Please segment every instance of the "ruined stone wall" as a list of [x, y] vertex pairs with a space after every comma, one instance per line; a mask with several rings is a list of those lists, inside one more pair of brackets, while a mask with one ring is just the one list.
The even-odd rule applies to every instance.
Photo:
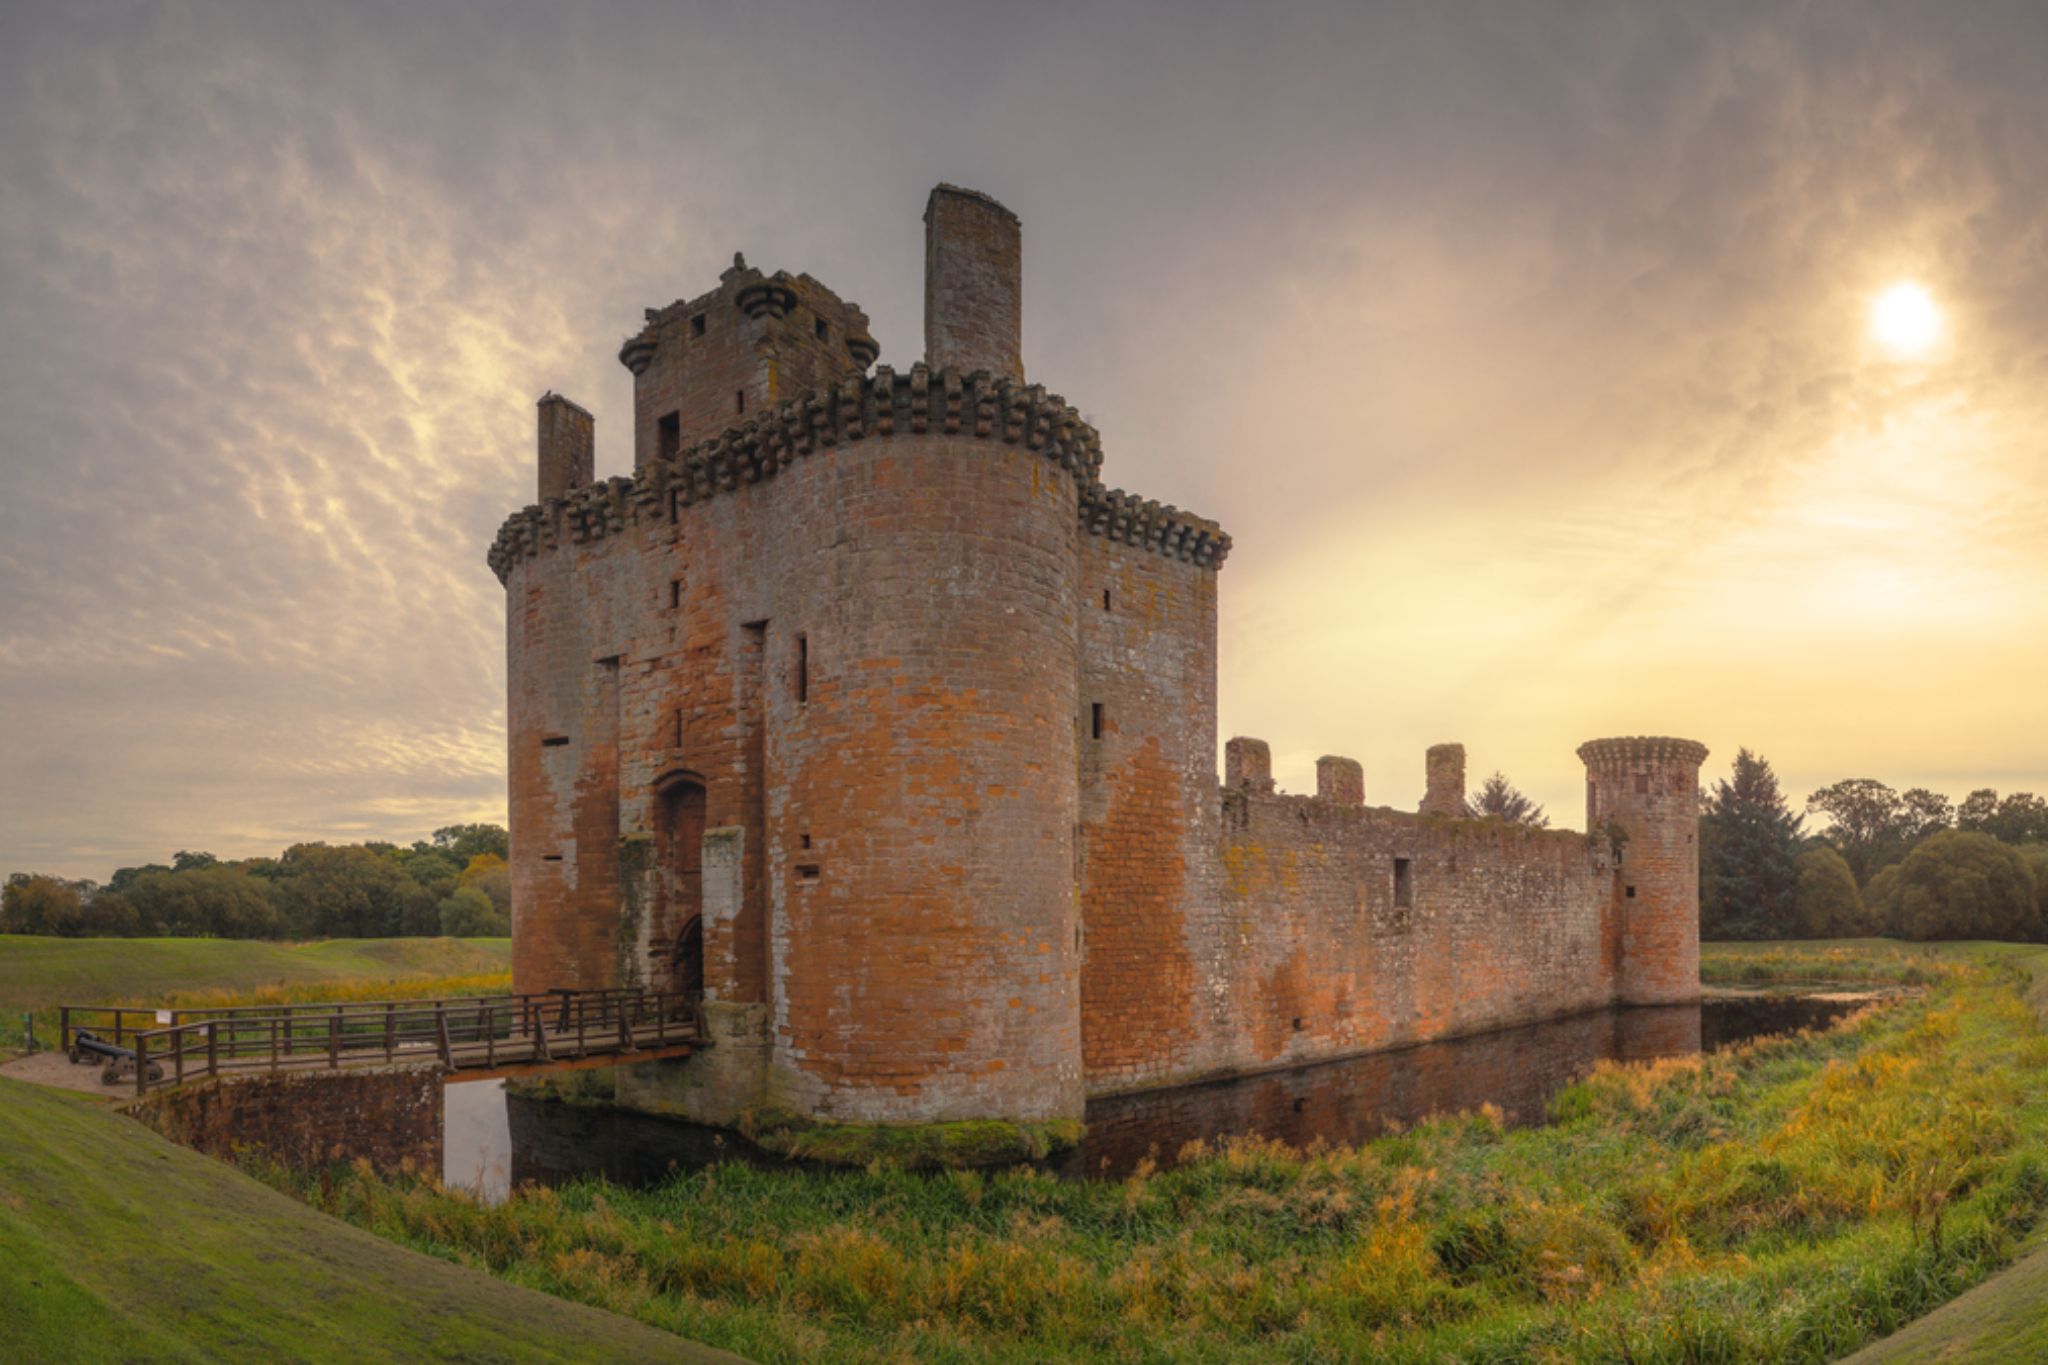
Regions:
[[[1584, 835], [1366, 807], [1353, 802], [1349, 768], [1329, 762], [1330, 800], [1273, 793], [1261, 745], [1233, 740], [1231, 769], [1241, 785], [1223, 790], [1217, 843], [1218, 895], [1214, 916], [1147, 908], [1138, 921], [1155, 937], [1142, 956], [1181, 968], [1127, 973], [1130, 987], [1091, 1012], [1090, 1093], [1098, 1094], [1297, 1064], [1523, 1023], [1612, 1003], [1615, 979], [1612, 877], [1605, 845]], [[1130, 1028], [1163, 1041], [1122, 1049], [1113, 1040]], [[1092, 982], [1097, 926], [1089, 921]]]
[[443, 1146], [443, 1074], [437, 1069], [408, 1068], [376, 1071], [307, 1072], [206, 1081], [153, 1093], [129, 1106], [127, 1111], [171, 1140], [221, 1159], [231, 1159], [244, 1149], [254, 1149], [292, 1168], [307, 1169], [333, 1162], [365, 1159], [381, 1170], [441, 1175]]

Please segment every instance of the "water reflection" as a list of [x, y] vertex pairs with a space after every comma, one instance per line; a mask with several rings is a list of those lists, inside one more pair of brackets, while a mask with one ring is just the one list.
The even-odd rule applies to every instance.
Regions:
[[[1149, 1159], [1165, 1166], [1190, 1141], [1255, 1135], [1296, 1145], [1356, 1143], [1434, 1115], [1494, 1104], [1512, 1126], [1541, 1122], [1551, 1096], [1603, 1058], [1633, 1061], [1715, 1050], [1758, 1035], [1824, 1025], [1856, 1006], [1852, 999], [1763, 996], [1712, 1000], [1701, 1006], [1601, 1011], [1480, 1036], [1226, 1081], [1091, 1101], [1084, 1143], [1053, 1163], [1063, 1175], [1115, 1178]], [[507, 1094], [503, 1081], [475, 1081], [447, 1086], [444, 1179], [495, 1200], [520, 1183], [556, 1184], [588, 1174], [626, 1185], [652, 1184], [674, 1169], [692, 1169], [728, 1159], [786, 1165], [726, 1131], [630, 1111], [560, 1104]]]

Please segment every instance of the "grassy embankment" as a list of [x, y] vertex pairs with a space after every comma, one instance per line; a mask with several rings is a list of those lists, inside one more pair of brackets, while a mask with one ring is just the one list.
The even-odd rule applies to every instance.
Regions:
[[510, 940], [433, 938], [343, 939], [299, 943], [183, 938], [133, 939], [78, 939], [0, 935], [0, 1055], [22, 1046], [22, 1012], [34, 1010], [37, 1040], [54, 1047], [58, 1031], [57, 1006], [67, 1004], [123, 1004], [188, 1007], [340, 999], [410, 998], [485, 993], [510, 989]]
[[218, 1162], [174, 1145], [92, 1099], [0, 1079], [0, 1356], [11, 1362], [187, 1361], [640, 1360], [731, 1360], [639, 1323], [537, 1294], [400, 1247], [334, 1221]]
[[593, 1183], [527, 1192], [494, 1209], [424, 1183], [353, 1173], [306, 1196], [361, 1226], [564, 1297], [606, 1307], [762, 1359], [1655, 1360], [1827, 1360], [1893, 1330], [1993, 1272], [2021, 1250], [2048, 1209], [2048, 1042], [2023, 994], [2044, 950], [1967, 944], [1935, 951], [1862, 943], [1713, 950], [1707, 962], [1715, 980], [1783, 976], [1920, 981], [1926, 992], [1825, 1033], [1759, 1042], [1714, 1056], [1600, 1070], [1558, 1097], [1553, 1126], [1506, 1134], [1486, 1115], [1439, 1121], [1353, 1150], [1300, 1153], [1249, 1143], [1117, 1183], [1065, 1183], [1039, 1173], [767, 1172], [729, 1165], [633, 1193]]

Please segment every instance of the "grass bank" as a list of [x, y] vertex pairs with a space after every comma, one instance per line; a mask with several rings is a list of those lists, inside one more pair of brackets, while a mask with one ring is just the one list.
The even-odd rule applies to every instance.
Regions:
[[23, 1011], [35, 1012], [37, 1038], [52, 1047], [57, 1035], [56, 1007], [63, 1004], [210, 1005], [232, 1003], [466, 993], [510, 989], [510, 940], [434, 938], [342, 939], [300, 943], [182, 938], [89, 940], [0, 934], [0, 1051], [21, 1046]]
[[10, 1362], [184, 1361], [643, 1360], [711, 1361], [731, 1359], [621, 1317], [549, 1298], [399, 1247], [334, 1221], [220, 1163], [173, 1145], [98, 1102], [0, 1079], [0, 1353]]
[[633, 1193], [594, 1182], [524, 1193], [493, 1209], [424, 1183], [350, 1173], [304, 1195], [364, 1228], [572, 1300], [603, 1306], [764, 1361], [847, 1360], [1828, 1360], [1888, 1332], [1976, 1283], [2013, 1257], [2048, 1210], [2048, 1049], [2008, 948], [1913, 950], [1888, 944], [1774, 948], [1785, 976], [1918, 981], [1927, 990], [1823, 1034], [1762, 1041], [1709, 1057], [1602, 1068], [1558, 1097], [1554, 1125], [1509, 1133], [1489, 1114], [1440, 1121], [1351, 1150], [1299, 1152], [1248, 1142], [1117, 1183], [1066, 1183], [1024, 1167], [999, 1173], [772, 1172], [727, 1165]]

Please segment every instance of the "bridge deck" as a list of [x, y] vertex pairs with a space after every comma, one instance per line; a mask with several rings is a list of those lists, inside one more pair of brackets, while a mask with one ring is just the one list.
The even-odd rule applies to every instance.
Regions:
[[641, 1060], [683, 1056], [703, 1045], [697, 1001], [678, 993], [622, 991], [559, 991], [541, 995], [470, 997], [449, 1000], [357, 1002], [203, 1010], [148, 1011], [125, 1008], [65, 1006], [61, 1011], [61, 1039], [74, 1061], [101, 1061], [112, 1084], [132, 1077], [136, 1094], [201, 1078], [381, 1066], [431, 1065], [454, 1071], [501, 1075], [629, 1058]]

